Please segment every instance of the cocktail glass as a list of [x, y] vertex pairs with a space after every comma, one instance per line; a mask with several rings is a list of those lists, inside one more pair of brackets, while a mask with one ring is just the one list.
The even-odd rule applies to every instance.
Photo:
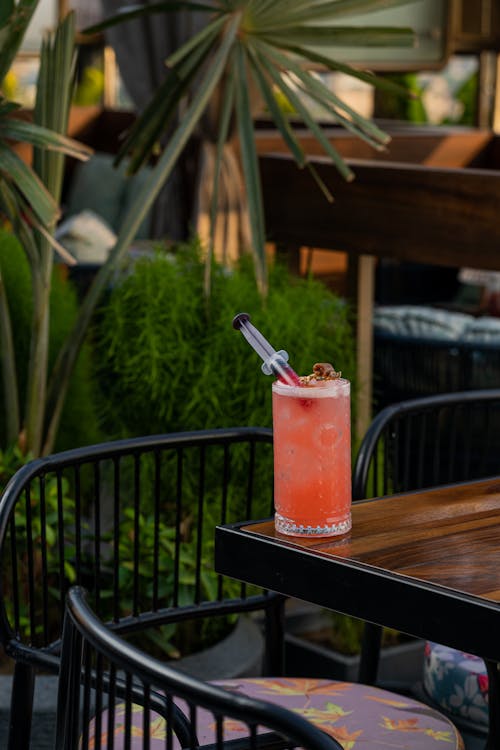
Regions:
[[351, 527], [351, 448], [350, 425], [350, 383], [346, 379], [338, 378], [330, 380], [318, 381], [306, 387], [288, 385], [279, 381], [273, 382], [274, 484], [275, 526], [280, 533], [296, 536], [333, 536], [347, 533]]

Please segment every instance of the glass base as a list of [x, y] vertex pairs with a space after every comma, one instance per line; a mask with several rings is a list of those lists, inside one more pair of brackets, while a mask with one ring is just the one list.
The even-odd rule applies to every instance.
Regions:
[[319, 525], [315, 526], [298, 524], [291, 520], [284, 517], [275, 512], [275, 527], [278, 532], [285, 535], [307, 537], [315, 537], [336, 536], [345, 534], [350, 531], [352, 526], [351, 515], [346, 519], [334, 524], [321, 526]]

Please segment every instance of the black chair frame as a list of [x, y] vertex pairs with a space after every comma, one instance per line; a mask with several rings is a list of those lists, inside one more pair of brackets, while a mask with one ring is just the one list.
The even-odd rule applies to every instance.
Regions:
[[[343, 750], [338, 742], [303, 718], [282, 707], [237, 694], [186, 675], [151, 657], [125, 641], [97, 618], [87, 603], [85, 591], [80, 587], [72, 587], [67, 594], [67, 608], [64, 622], [62, 651], [59, 682], [56, 750], [77, 750], [88, 739], [85, 734], [91, 714], [88, 697], [91, 684], [95, 692], [97, 717], [103, 705], [103, 693], [112, 696], [111, 707], [116, 697], [140, 703], [148, 719], [152, 709], [161, 713], [166, 719], [166, 747], [172, 747], [172, 738], [168, 738], [169, 731], [176, 736], [182, 748], [197, 750], [277, 750], [283, 748], [302, 747], [308, 750]], [[217, 723], [216, 742], [209, 745], [199, 745], [196, 726], [196, 711], [198, 707], [210, 711]], [[223, 741], [224, 717], [236, 719], [248, 726], [248, 737], [230, 741]], [[189, 716], [174, 702], [178, 699], [184, 700], [189, 708]], [[259, 725], [271, 731], [256, 733]], [[145, 737], [143, 746], [149, 747], [149, 740]], [[80, 726], [80, 713], [83, 713], [83, 727]], [[103, 658], [108, 669], [103, 668]]]
[[[248, 592], [244, 583], [228, 598], [223, 577], [217, 576], [217, 593], [212, 599], [203, 594], [203, 523], [208, 534], [214, 523], [228, 522], [234, 496], [240, 505], [235, 514], [251, 516], [257, 484], [260, 450], [272, 458], [272, 431], [265, 428], [233, 428], [152, 436], [110, 442], [40, 458], [23, 466], [10, 481], [0, 501], [0, 640], [7, 654], [15, 660], [10, 719], [9, 750], [29, 750], [35, 674], [40, 670], [57, 673], [59, 668], [65, 594], [73, 582], [88, 589], [99, 617], [106, 605], [111, 628], [119, 632], [131, 632], [185, 620], [262, 611], [266, 636], [264, 673], [280, 675], [283, 670], [283, 642], [284, 598], [271, 592]], [[168, 574], [174, 579], [171, 600], [165, 602], [160, 585], [166, 574], [161, 568], [161, 541], [155, 530], [152, 555], [153, 573], [147, 608], [140, 600], [139, 572], [141, 563], [140, 534], [141, 511], [146, 501], [151, 510], [156, 530], [167, 503], [175, 532], [172, 550], [173, 561]], [[189, 480], [194, 485], [195, 507], [188, 519], [197, 533], [192, 545], [194, 589], [191, 601], [184, 603], [179, 575], [184, 488]], [[117, 535], [126, 507], [133, 518], [133, 538], [127, 551], [134, 576], [128, 613], [120, 612], [122, 589], [118, 560], [119, 541]], [[164, 497], [162, 472], [167, 458], [173, 497]], [[55, 597], [50, 587], [58, 589], [58, 613], [55, 625], [49, 616], [49, 599]], [[220, 500], [217, 519], [205, 520], [210, 498]], [[47, 537], [51, 534], [58, 538], [52, 549], [53, 563], [52, 581], [47, 551]], [[103, 599], [104, 556], [113, 587]], [[237, 450], [244, 473], [244, 480], [237, 482], [238, 472], [232, 471]], [[91, 535], [85, 529], [84, 502], [93, 514]], [[266, 490], [268, 513], [272, 511], [272, 483]], [[144, 461], [153, 478], [144, 490]], [[39, 502], [36, 518], [31, 508], [35, 492]], [[103, 500], [105, 479], [109, 483], [107, 505]], [[210, 497], [207, 490], [210, 480], [218, 484]], [[64, 541], [69, 526], [72, 531], [71, 545]], [[64, 499], [69, 493], [72, 501], [70, 512]], [[67, 573], [68, 561], [73, 569], [71, 581]], [[90, 484], [85, 501], [84, 483]], [[103, 518], [107, 507], [112, 520]], [[188, 463], [194, 476], [185, 473]], [[71, 490], [67, 489], [68, 476], [71, 480]], [[23, 623], [30, 633], [23, 634]], [[126, 470], [127, 483], [121, 473]], [[111, 545], [115, 551], [109, 558]]]
[[[405, 492], [495, 476], [500, 473], [500, 388], [452, 392], [412, 399], [387, 406], [375, 416], [361, 443], [353, 470], [353, 500]], [[366, 623], [363, 633], [358, 681], [368, 684], [376, 684], [377, 678], [383, 628], [372, 623]], [[497, 666], [486, 663], [490, 678], [490, 696], [497, 690]], [[490, 722], [500, 726], [500, 714], [490, 710]], [[462, 722], [465, 731], [483, 734], [470, 723]], [[498, 700], [491, 700], [491, 706], [499, 707]], [[395, 690], [402, 686], [388, 685]]]

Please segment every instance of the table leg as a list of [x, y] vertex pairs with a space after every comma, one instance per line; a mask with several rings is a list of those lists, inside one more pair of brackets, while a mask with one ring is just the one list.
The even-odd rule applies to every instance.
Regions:
[[485, 662], [488, 675], [488, 693], [489, 723], [488, 736], [485, 750], [497, 750], [500, 746], [500, 683], [499, 664], [495, 662], [486, 660]]

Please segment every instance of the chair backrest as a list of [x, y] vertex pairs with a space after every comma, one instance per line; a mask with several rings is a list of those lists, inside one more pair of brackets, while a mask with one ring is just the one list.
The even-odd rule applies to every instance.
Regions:
[[[386, 407], [374, 418], [361, 443], [353, 469], [352, 497], [357, 500], [481, 478], [500, 474], [500, 389], [484, 389], [441, 394], [404, 401]], [[367, 622], [364, 628], [358, 677], [359, 682], [374, 684], [377, 679], [382, 631], [381, 627]]]
[[[10, 656], [55, 671], [58, 666], [57, 654], [62, 630], [65, 594], [71, 584], [80, 584], [87, 588], [92, 604], [101, 619], [133, 625], [136, 629], [210, 615], [232, 616], [235, 612], [279, 608], [279, 598], [265, 592], [250, 589], [213, 573], [212, 553], [215, 524], [272, 514], [272, 431], [264, 428], [235, 428], [187, 433], [181, 433], [117, 441], [65, 452], [32, 461], [18, 471], [7, 487], [0, 503], [0, 546], [1, 560], [0, 637]], [[279, 657], [279, 649], [268, 649]]]
[[56, 750], [87, 750], [91, 747], [106, 750], [113, 748], [184, 748], [217, 750], [298, 747], [314, 750], [341, 750], [341, 746], [332, 738], [298, 715], [277, 705], [260, 701], [187, 676], [145, 653], [126, 641], [100, 620], [89, 607], [84, 590], [73, 586], [68, 593], [63, 639], [58, 696]]
[[354, 500], [487, 477], [500, 473], [500, 389], [486, 389], [443, 394], [404, 401], [384, 408], [374, 419], [362, 441], [353, 470], [353, 496]]

